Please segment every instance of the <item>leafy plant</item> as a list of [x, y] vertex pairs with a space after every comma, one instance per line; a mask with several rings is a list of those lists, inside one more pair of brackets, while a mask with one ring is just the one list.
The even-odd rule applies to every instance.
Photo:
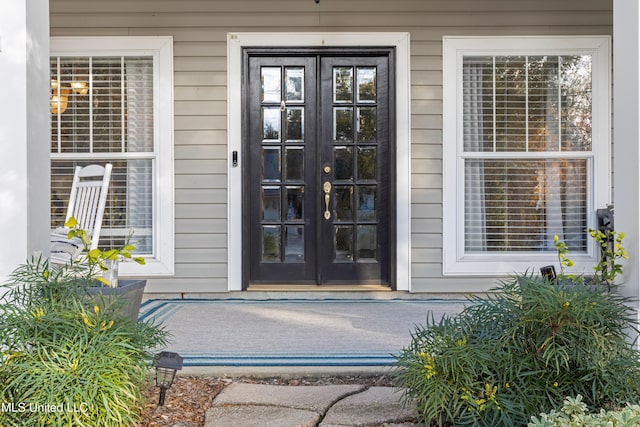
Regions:
[[130, 259], [139, 264], [144, 265], [146, 260], [142, 257], [132, 257], [132, 251], [136, 250], [135, 246], [130, 244], [131, 234], [123, 247], [109, 249], [104, 251], [98, 248], [90, 249], [91, 241], [86, 230], [82, 229], [75, 218], [71, 217], [64, 225], [69, 231], [67, 237], [70, 239], [75, 238], [79, 238], [84, 248], [85, 258], [78, 261], [71, 259], [70, 264], [80, 264], [80, 268], [75, 270], [83, 271], [82, 264], [86, 262], [86, 268], [83, 276], [89, 280], [97, 280], [107, 286], [111, 286], [111, 283], [105, 278], [100, 276], [100, 273], [108, 269], [105, 261], [118, 261], [122, 259]]
[[566, 242], [560, 240], [558, 236], [554, 234], [554, 245], [556, 249], [558, 255], [558, 259], [561, 270], [561, 275], [564, 275], [564, 269], [572, 267], [575, 265], [573, 261], [566, 256], [569, 251]]
[[592, 414], [588, 413], [588, 406], [582, 401], [583, 397], [579, 395], [575, 398], [567, 397], [561, 410], [552, 410], [549, 414], [542, 413], [539, 417], [533, 416], [527, 427], [571, 427], [580, 426], [603, 427], [636, 427], [640, 425], [640, 406], [636, 405], [627, 405], [624, 409], [610, 411], [602, 410], [598, 413]]
[[41, 426], [112, 426], [135, 425], [142, 402], [141, 390], [153, 359], [151, 350], [166, 343], [167, 333], [159, 326], [149, 322], [138, 322], [116, 315], [110, 304], [118, 305], [120, 301], [112, 299], [106, 302], [88, 298], [84, 292], [85, 286], [74, 274], [75, 265], [68, 265], [56, 270], [50, 269], [46, 259], [37, 256], [15, 270], [9, 283], [0, 289], [0, 294], [4, 294], [0, 302], [0, 404], [4, 410], [0, 412], [0, 425]]
[[[609, 291], [614, 284], [617, 275], [622, 274], [622, 265], [616, 262], [621, 259], [628, 259], [628, 255], [621, 242], [626, 235], [622, 232], [617, 232], [613, 230], [600, 231], [600, 230], [589, 229], [588, 233], [598, 245], [601, 255], [599, 262], [593, 267], [595, 284], [606, 285]], [[556, 234], [554, 237], [554, 245], [558, 254], [558, 258], [561, 269], [561, 278], [576, 279], [575, 275], [565, 275], [564, 268], [574, 266], [574, 262], [567, 257], [568, 247], [566, 243], [561, 241]]]
[[532, 415], [550, 411], [561, 404], [565, 396], [584, 396], [584, 403], [593, 409], [615, 407], [638, 400], [640, 390], [640, 360], [627, 335], [637, 330], [634, 315], [626, 298], [602, 289], [583, 286], [552, 286], [542, 278], [525, 275], [501, 283], [485, 298], [474, 297], [461, 313], [437, 319], [431, 318], [426, 325], [416, 327], [410, 345], [396, 357], [396, 385], [404, 388], [406, 400], [416, 399], [420, 418], [428, 425], [447, 426], [505, 426], [526, 425]]
[[589, 229], [589, 234], [596, 242], [600, 248], [601, 256], [600, 260], [593, 269], [598, 282], [608, 285], [610, 287], [614, 284], [616, 276], [622, 273], [622, 265], [616, 262], [617, 260], [624, 259], [628, 259], [628, 254], [622, 245], [622, 241], [625, 236], [623, 232], [618, 233], [612, 230], [608, 230], [605, 232], [598, 230]]

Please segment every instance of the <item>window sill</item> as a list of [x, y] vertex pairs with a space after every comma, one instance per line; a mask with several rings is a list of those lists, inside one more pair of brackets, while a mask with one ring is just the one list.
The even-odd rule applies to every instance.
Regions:
[[[539, 268], [546, 265], [554, 265], [559, 273], [558, 264], [558, 260], [556, 256], [545, 254], [546, 255], [530, 254], [507, 255], [503, 254], [493, 256], [484, 254], [480, 255], [468, 255], [455, 259], [449, 259], [445, 256], [443, 267], [443, 276], [478, 276], [482, 277], [497, 276], [512, 276], [518, 274], [526, 273], [539, 274]], [[599, 261], [596, 258], [585, 255], [579, 256], [577, 255], [570, 258], [575, 262], [575, 266], [565, 271], [565, 274], [588, 275], [593, 273], [592, 267]]]
[[119, 275], [123, 277], [153, 277], [174, 276], [174, 262], [165, 262], [152, 258], [145, 259], [146, 264], [142, 265], [132, 262], [121, 262], [119, 265]]

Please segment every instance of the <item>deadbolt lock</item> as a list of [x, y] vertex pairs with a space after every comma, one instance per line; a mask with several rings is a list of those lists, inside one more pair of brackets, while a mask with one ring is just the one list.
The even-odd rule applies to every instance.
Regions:
[[326, 164], [323, 168], [323, 172], [326, 174], [330, 174], [331, 172], [331, 166], [327, 165]]

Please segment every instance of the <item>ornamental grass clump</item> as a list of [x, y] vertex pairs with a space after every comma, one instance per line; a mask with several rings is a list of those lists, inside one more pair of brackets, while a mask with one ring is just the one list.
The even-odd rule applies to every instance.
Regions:
[[138, 322], [117, 315], [118, 311], [108, 305], [120, 303], [112, 300], [106, 302], [88, 298], [80, 285], [69, 279], [69, 271], [49, 269], [47, 260], [35, 258], [15, 271], [12, 283], [0, 289], [0, 420], [0, 426], [134, 426], [143, 405], [142, 388], [146, 381], [153, 358], [151, 349], [166, 344], [167, 333], [160, 326], [147, 322]]
[[411, 345], [396, 356], [396, 384], [406, 390], [404, 397], [408, 400], [416, 399], [419, 416], [428, 426], [525, 426], [531, 417], [562, 406], [565, 397], [581, 395], [586, 406], [593, 410], [622, 407], [640, 401], [640, 360], [630, 336], [637, 333], [635, 318], [628, 299], [600, 287], [586, 286], [578, 282], [568, 285], [552, 285], [546, 279], [525, 275], [502, 283], [485, 298], [473, 298], [461, 313], [428, 321], [426, 325], [414, 328]]

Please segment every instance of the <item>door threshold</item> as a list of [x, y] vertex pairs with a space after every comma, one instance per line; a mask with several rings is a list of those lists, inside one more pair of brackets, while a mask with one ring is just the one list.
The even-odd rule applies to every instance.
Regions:
[[373, 284], [347, 284], [343, 285], [335, 284], [326, 285], [284, 284], [250, 284], [247, 290], [249, 292], [388, 292], [392, 291], [391, 287], [387, 285]]

